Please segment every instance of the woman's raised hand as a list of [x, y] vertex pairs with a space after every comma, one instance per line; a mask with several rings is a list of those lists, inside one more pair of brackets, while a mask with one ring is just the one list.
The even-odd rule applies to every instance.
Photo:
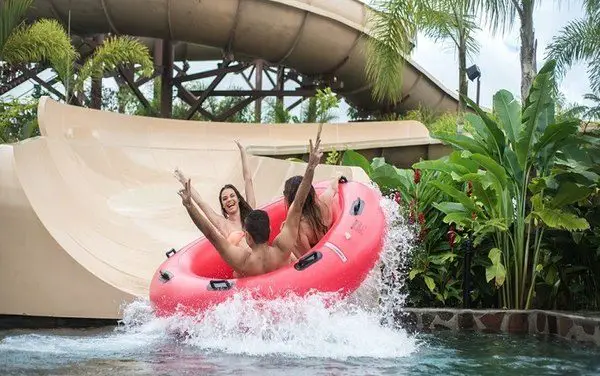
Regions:
[[320, 136], [321, 134], [323, 124], [321, 123], [319, 126], [317, 135], [314, 146], [312, 140], [309, 140], [309, 159], [308, 163], [311, 167], [315, 167], [319, 164], [322, 157], [323, 153], [322, 149], [320, 148], [321, 140]]
[[185, 185], [188, 180], [188, 179], [184, 174], [179, 168], [176, 168], [173, 173], [175, 177], [181, 184], [185, 186]]

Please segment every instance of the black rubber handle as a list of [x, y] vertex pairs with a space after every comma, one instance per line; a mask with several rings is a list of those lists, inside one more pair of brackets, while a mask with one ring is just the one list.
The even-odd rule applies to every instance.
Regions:
[[350, 214], [354, 216], [358, 216], [359, 215], [363, 212], [365, 205], [365, 201], [359, 197], [353, 202]]
[[212, 290], [222, 291], [223, 290], [228, 290], [232, 288], [233, 286], [234, 285], [227, 280], [211, 280], [209, 283], [209, 289]]
[[165, 270], [160, 270], [159, 273], [161, 282], [165, 283], [171, 280], [173, 276], [171, 273]]
[[169, 250], [171, 251], [166, 252], [166, 257], [169, 258], [172, 256], [176, 254], [176, 250], [174, 249]]
[[338, 181], [339, 184], [344, 184], [348, 182], [347, 178], [345, 176], [341, 176]]
[[298, 261], [294, 266], [295, 269], [299, 271], [305, 270], [305, 269], [314, 264], [322, 258], [322, 253], [317, 251], [318, 252], [313, 252], [305, 256], [298, 260]]

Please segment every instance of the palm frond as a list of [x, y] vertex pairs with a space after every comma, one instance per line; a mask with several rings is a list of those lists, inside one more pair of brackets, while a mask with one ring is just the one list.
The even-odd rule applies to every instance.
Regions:
[[115, 70], [122, 64], [139, 65], [140, 69], [142, 75], [148, 77], [152, 74], [153, 68], [152, 60], [147, 47], [132, 37], [126, 36], [110, 37], [100, 46], [96, 50], [92, 57], [87, 60], [79, 72], [74, 86], [76, 90], [81, 90], [85, 81], [89, 78], [95, 78], [100, 79], [107, 72]]
[[37, 62], [48, 61], [56, 72], [63, 83], [68, 76], [72, 66], [78, 55], [71, 43], [69, 37], [63, 28], [57, 20], [42, 19], [29, 26], [23, 25], [19, 26], [10, 36], [6, 42], [5, 48], [4, 59], [10, 64], [32, 63]]
[[308, 101], [307, 105], [303, 106], [302, 117], [302, 122], [307, 123], [315, 123], [317, 122], [318, 112], [318, 101], [316, 97], [311, 97]]
[[600, 0], [584, 0], [584, 6], [588, 16], [593, 17], [600, 15]]
[[438, 42], [442, 42], [450, 40], [453, 44], [453, 48], [459, 48], [461, 39], [464, 38], [466, 42], [466, 49], [467, 57], [472, 58], [479, 53], [480, 48], [480, 44], [474, 37], [475, 32], [480, 29], [469, 6], [470, 0], [433, 0], [428, 1], [424, 1], [420, 14], [422, 18], [422, 28], [425, 35]]
[[518, 19], [519, 10], [513, 1], [509, 0], [472, 0], [470, 5], [473, 13], [481, 15], [482, 17], [490, 27], [490, 30], [494, 33], [499, 32], [504, 33], [510, 31]]
[[393, 103], [399, 101], [402, 96], [403, 70], [406, 62], [404, 56], [409, 54], [412, 48], [412, 42], [417, 32], [417, 25], [415, 21], [416, 9], [415, 0], [380, 0], [373, 4], [374, 11], [369, 15], [370, 35], [367, 45], [366, 77], [373, 84], [372, 95], [376, 101]]
[[22, 21], [28, 9], [34, 1], [32, 0], [6, 0], [1, 4], [0, 11], [0, 60], [4, 60], [4, 53], [3, 53], [5, 45], [9, 37]]
[[600, 92], [600, 48], [594, 57], [589, 60], [587, 69], [588, 73], [588, 77], [590, 82], [590, 88], [596, 92]]
[[288, 123], [292, 120], [292, 116], [285, 106], [283, 101], [272, 100], [268, 102], [269, 107], [269, 111], [267, 113], [266, 119], [268, 123]]
[[588, 93], [583, 96], [584, 99], [587, 100], [595, 102], [599, 107], [600, 105], [600, 96], [594, 93]]
[[579, 61], [589, 61], [588, 71], [590, 76], [591, 86], [594, 91], [600, 90], [600, 18], [590, 17], [583, 19], [575, 20], [568, 23], [553, 39], [547, 50], [547, 58], [556, 60], [557, 64], [557, 77], [563, 77], [567, 70], [575, 63]]
[[589, 108], [588, 106], [580, 105], [570, 108], [560, 115], [560, 119], [568, 120], [573, 119], [579, 119], [585, 116], [586, 112], [588, 112]]

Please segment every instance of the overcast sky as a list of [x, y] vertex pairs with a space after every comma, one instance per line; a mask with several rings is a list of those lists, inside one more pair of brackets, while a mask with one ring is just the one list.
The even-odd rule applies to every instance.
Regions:
[[[477, 64], [481, 71], [481, 92], [480, 105], [491, 109], [493, 94], [502, 88], [510, 91], [516, 96], [520, 97], [520, 76], [521, 72], [519, 53], [520, 46], [519, 31], [519, 20], [510, 32], [504, 35], [492, 35], [485, 25], [480, 25], [482, 30], [477, 33], [476, 39], [480, 42], [481, 47], [478, 55], [467, 61], [467, 66]], [[585, 16], [580, 0], [559, 2], [550, 0], [544, 0], [537, 3], [534, 13], [534, 24], [536, 36], [538, 43], [538, 66], [542, 66], [546, 52], [546, 48], [556, 34], [570, 21]], [[414, 61], [440, 81], [450, 90], [458, 91], [458, 60], [456, 50], [449, 44], [440, 49], [440, 45], [424, 37], [419, 37], [412, 57]], [[585, 64], [578, 64], [571, 69], [561, 83], [562, 90], [569, 102], [585, 103], [582, 97], [587, 93], [591, 92]], [[336, 121], [347, 121], [346, 112], [347, 106], [343, 105], [336, 113], [339, 116]], [[469, 95], [474, 101], [476, 96], [476, 82], [469, 82]]]
[[[467, 67], [476, 63], [482, 72], [481, 83], [481, 105], [491, 107], [492, 97], [494, 93], [501, 89], [507, 89], [515, 95], [520, 97], [520, 66], [519, 51], [520, 47], [519, 32], [519, 23], [517, 22], [510, 35], [502, 36], [493, 36], [482, 26], [483, 31], [478, 33], [477, 38], [481, 45], [480, 53], [467, 63]], [[569, 5], [564, 2], [559, 7], [554, 0], [539, 1], [534, 14], [535, 33], [538, 40], [538, 66], [542, 65], [546, 51], [546, 47], [563, 26], [573, 19], [580, 18], [584, 15], [581, 5]], [[448, 48], [441, 53], [439, 46], [425, 38], [419, 38], [413, 59], [450, 89], [458, 91], [458, 64], [457, 55], [454, 49]], [[569, 71], [562, 83], [562, 89], [568, 100], [582, 102], [583, 94], [590, 92], [589, 81], [585, 69], [585, 65], [580, 64]], [[469, 96], [474, 99], [476, 94], [476, 83], [469, 82]]]

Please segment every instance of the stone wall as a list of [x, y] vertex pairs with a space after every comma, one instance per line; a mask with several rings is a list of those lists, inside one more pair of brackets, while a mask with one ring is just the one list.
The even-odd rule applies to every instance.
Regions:
[[496, 333], [533, 334], [557, 336], [567, 340], [600, 345], [600, 315], [578, 315], [574, 313], [567, 313], [537, 310], [478, 310], [407, 308], [398, 314], [397, 320], [406, 328], [411, 331], [456, 330], [475, 330], [485, 332]]

